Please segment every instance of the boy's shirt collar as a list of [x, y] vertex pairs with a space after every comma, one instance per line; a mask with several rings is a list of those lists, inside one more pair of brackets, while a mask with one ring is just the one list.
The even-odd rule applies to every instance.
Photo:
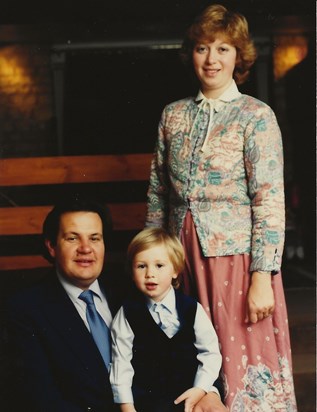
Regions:
[[174, 288], [171, 286], [169, 291], [165, 297], [159, 302], [155, 302], [153, 299], [149, 298], [147, 298], [147, 305], [149, 309], [153, 309], [153, 306], [157, 304], [160, 304], [166, 308], [170, 313], [174, 313], [176, 309], [176, 301]]

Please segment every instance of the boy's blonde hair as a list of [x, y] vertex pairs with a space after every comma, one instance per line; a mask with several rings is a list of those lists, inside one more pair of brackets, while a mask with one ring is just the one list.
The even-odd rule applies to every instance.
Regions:
[[235, 47], [237, 54], [235, 67], [233, 76], [237, 84], [242, 84], [247, 78], [249, 74], [249, 70], [254, 63], [256, 58], [256, 50], [249, 34], [248, 23], [245, 17], [239, 13], [234, 11], [230, 11], [220, 4], [215, 4], [206, 8], [195, 20], [188, 30], [182, 46], [181, 55], [184, 62], [192, 66], [192, 55], [194, 47], [197, 43], [209, 41], [214, 41], [217, 35], [222, 35], [228, 43]]
[[[179, 239], [174, 235], [168, 233], [164, 228], [152, 227], [143, 230], [136, 235], [129, 244], [127, 252], [127, 256], [129, 272], [132, 272], [133, 261], [136, 255], [141, 252], [158, 245], [164, 245], [166, 249], [175, 271], [178, 275], [184, 269], [185, 261], [185, 256], [183, 247]], [[172, 284], [174, 288], [178, 288], [180, 283], [178, 278], [172, 280]]]

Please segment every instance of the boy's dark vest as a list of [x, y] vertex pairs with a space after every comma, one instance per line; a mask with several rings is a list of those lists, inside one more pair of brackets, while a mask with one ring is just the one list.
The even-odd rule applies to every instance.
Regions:
[[144, 398], [167, 398], [174, 399], [186, 390], [193, 386], [194, 380], [198, 365], [197, 354], [197, 350], [194, 345], [195, 338], [194, 329], [194, 324], [197, 308], [197, 304], [195, 300], [176, 291], [176, 306], [180, 322], [180, 329], [170, 340], [155, 322], [150, 313], [147, 307], [144, 297], [140, 296], [135, 300], [124, 303], [125, 314], [135, 336], [133, 344], [133, 357], [131, 362], [135, 372], [134, 376], [132, 389], [135, 401]]

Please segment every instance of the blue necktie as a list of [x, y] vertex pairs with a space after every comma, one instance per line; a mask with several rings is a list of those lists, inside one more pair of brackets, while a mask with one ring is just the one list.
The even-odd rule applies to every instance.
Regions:
[[161, 329], [166, 329], [167, 327], [163, 314], [164, 309], [161, 304], [155, 304], [154, 307], [154, 312], [156, 312], [158, 316], [159, 321], [158, 325], [159, 325]]
[[163, 304], [158, 303], [154, 305], [153, 309], [156, 313], [159, 320], [159, 321], [158, 325], [169, 338], [173, 337], [178, 331], [180, 327], [180, 323], [176, 316], [171, 313]]
[[102, 356], [107, 368], [109, 369], [109, 365], [111, 361], [111, 347], [110, 332], [108, 327], [96, 309], [93, 298], [94, 291], [86, 290], [80, 294], [79, 299], [83, 300], [87, 304], [86, 313], [87, 320], [90, 328], [90, 331], [97, 346]]

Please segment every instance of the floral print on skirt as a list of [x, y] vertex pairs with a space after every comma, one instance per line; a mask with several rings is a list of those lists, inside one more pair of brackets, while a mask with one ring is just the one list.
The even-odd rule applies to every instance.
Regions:
[[185, 219], [181, 235], [181, 239], [185, 249], [186, 259], [186, 267], [183, 274], [182, 282], [185, 293], [196, 296], [212, 320], [219, 339], [223, 361], [221, 374], [223, 379], [226, 405], [231, 412], [297, 412], [293, 381], [291, 353], [287, 311], [281, 275], [280, 273], [272, 277], [272, 284], [275, 300], [275, 310], [273, 315], [255, 324], [245, 323], [246, 307], [245, 303], [250, 281], [249, 267], [250, 263], [250, 255], [240, 255], [203, 258], [192, 217], [189, 211]]

